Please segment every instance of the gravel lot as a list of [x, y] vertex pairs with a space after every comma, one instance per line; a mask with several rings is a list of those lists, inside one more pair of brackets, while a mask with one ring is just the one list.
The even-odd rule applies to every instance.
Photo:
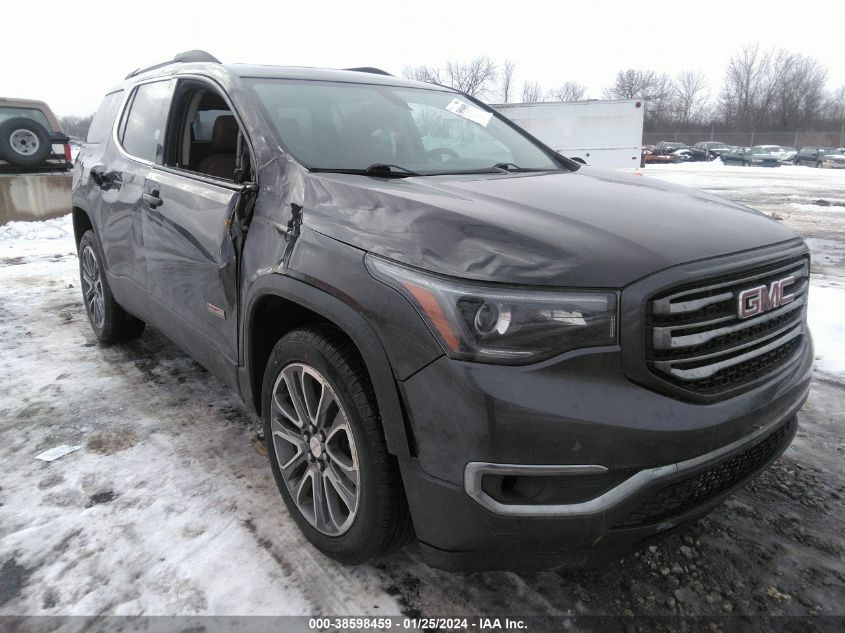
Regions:
[[[841, 319], [818, 318], [817, 344], [820, 361], [796, 442], [774, 466], [688, 530], [596, 573], [487, 573], [464, 576], [438, 572], [422, 564], [413, 545], [373, 566], [343, 568], [311, 548], [286, 514], [264, 458], [253, 446], [256, 422], [233, 394], [154, 330], [128, 346], [96, 346], [78, 296], [77, 262], [67, 217], [41, 225], [0, 227], [0, 439], [0, 614], [158, 614], [583, 615], [845, 615], [845, 489], [843, 424], [845, 401], [845, 357]], [[845, 174], [791, 167], [770, 170], [709, 164], [648, 167], [643, 175], [713, 191], [771, 214], [809, 240], [813, 253], [814, 296], [841, 307], [845, 296]], [[41, 451], [63, 444], [81, 447], [50, 464], [34, 459]]]

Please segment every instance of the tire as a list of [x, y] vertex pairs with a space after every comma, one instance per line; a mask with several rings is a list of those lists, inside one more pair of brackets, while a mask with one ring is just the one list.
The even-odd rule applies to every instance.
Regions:
[[30, 119], [22, 117], [15, 117], [0, 124], [0, 158], [14, 165], [21, 167], [33, 167], [41, 164], [52, 152], [51, 136], [44, 126]]
[[127, 313], [114, 299], [102, 266], [104, 260], [99, 243], [93, 231], [88, 229], [83, 235], [79, 243], [78, 252], [80, 267], [80, 281], [86, 313], [93, 331], [101, 343], [108, 344], [135, 339], [142, 334], [145, 328], [145, 322]]
[[750, 163], [746, 161], [743, 161], [742, 166], [745, 167], [750, 167]]
[[[405, 544], [414, 533], [396, 459], [388, 453], [375, 398], [368, 374], [354, 347], [333, 326], [317, 325], [294, 330], [280, 339], [272, 351], [265, 370], [262, 392], [262, 406], [267, 452], [274, 478], [289, 512], [306, 538], [324, 554], [345, 564], [359, 564], [376, 558]], [[314, 415], [326, 401], [328, 410], [322, 416]], [[296, 405], [289, 389], [291, 384], [299, 396]], [[341, 488], [345, 489], [347, 501], [342, 501]]]

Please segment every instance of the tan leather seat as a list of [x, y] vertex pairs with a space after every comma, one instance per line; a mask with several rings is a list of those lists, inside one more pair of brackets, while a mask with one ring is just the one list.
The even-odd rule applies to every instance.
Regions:
[[198, 167], [198, 171], [213, 176], [233, 180], [236, 163], [237, 137], [240, 131], [235, 117], [231, 115], [221, 115], [215, 121], [212, 133], [211, 144], [211, 153], [202, 160]]

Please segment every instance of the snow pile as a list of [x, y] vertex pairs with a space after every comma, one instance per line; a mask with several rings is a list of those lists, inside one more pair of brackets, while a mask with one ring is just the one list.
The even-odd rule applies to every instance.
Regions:
[[0, 256], [9, 257], [24, 255], [60, 255], [76, 253], [71, 213], [61, 217], [49, 220], [28, 222], [16, 221], [0, 226]]
[[816, 347], [816, 368], [845, 379], [845, 288], [828, 287], [812, 285], [810, 290], [809, 305], [809, 323]]
[[72, 216], [68, 214], [62, 217], [38, 222], [28, 222], [18, 221], [8, 223], [0, 227], [0, 242], [23, 240], [53, 240], [65, 238], [73, 235]]

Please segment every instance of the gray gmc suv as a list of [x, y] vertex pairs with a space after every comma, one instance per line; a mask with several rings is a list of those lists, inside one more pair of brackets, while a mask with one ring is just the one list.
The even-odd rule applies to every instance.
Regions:
[[74, 167], [73, 208], [84, 304], [94, 332], [104, 344], [139, 336], [149, 322], [241, 395], [263, 418], [270, 466], [283, 500], [306, 537], [321, 551], [345, 563], [360, 563], [398, 547], [415, 534], [427, 562], [454, 570], [576, 568], [604, 563], [703, 515], [784, 452], [796, 432], [796, 413], [807, 398], [814, 350], [806, 323], [809, 270], [808, 249], [800, 238], [755, 210], [700, 192], [575, 163], [559, 155], [481, 102], [449, 88], [399, 79], [373, 68], [329, 70], [222, 64], [206, 53], [194, 50], [156, 67], [135, 71], [106, 95]]

